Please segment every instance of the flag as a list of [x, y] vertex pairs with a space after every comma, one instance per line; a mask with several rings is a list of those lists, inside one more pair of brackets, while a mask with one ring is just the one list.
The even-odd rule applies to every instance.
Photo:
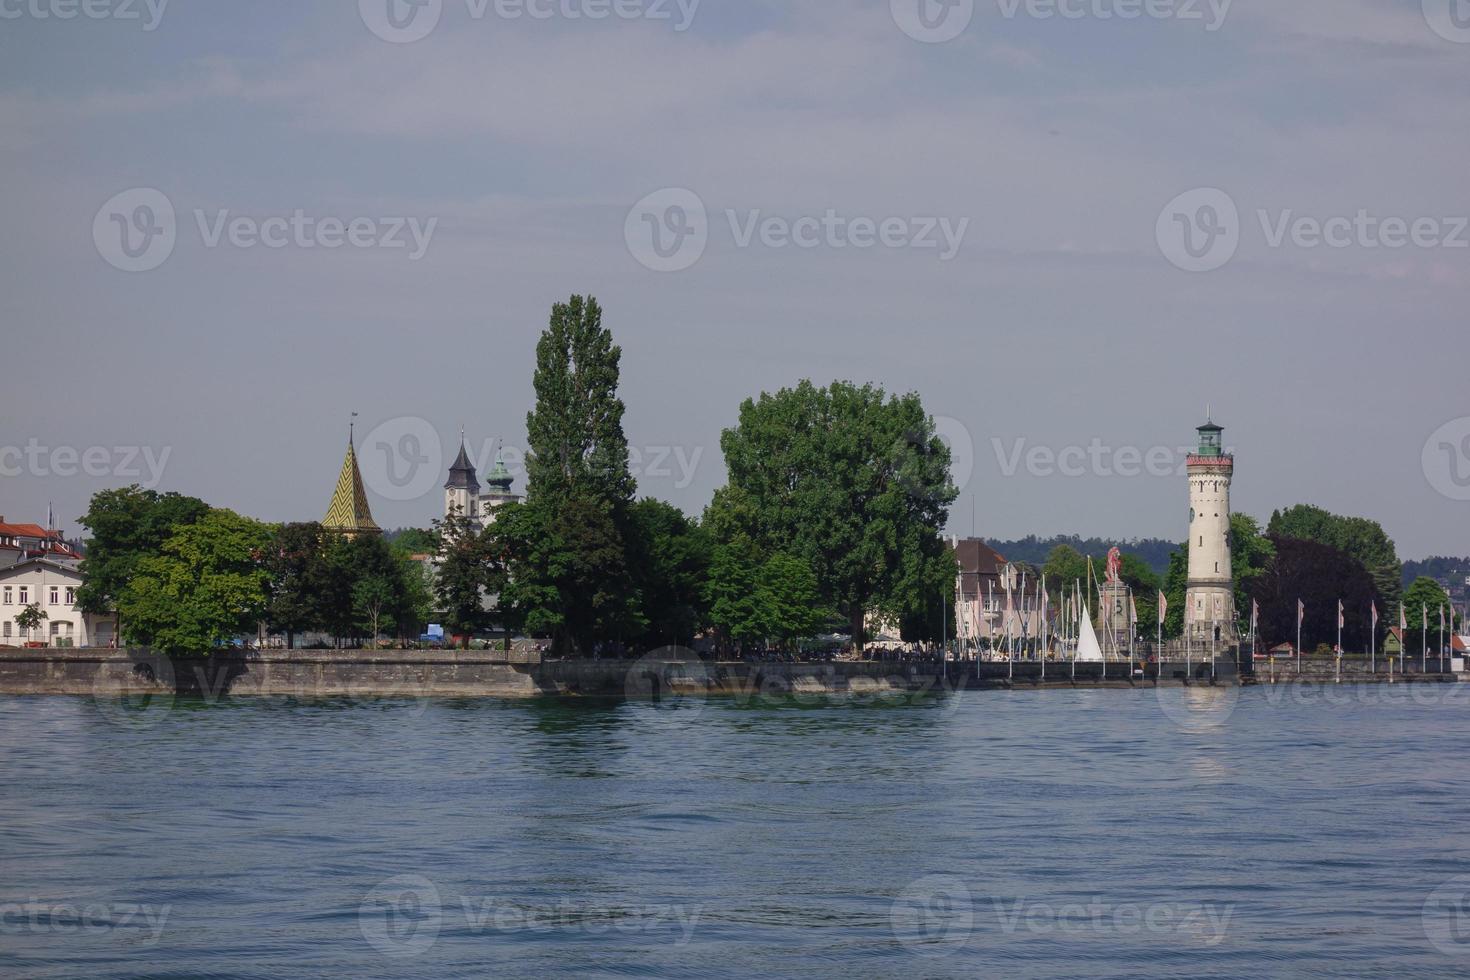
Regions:
[[1253, 635], [1257, 630], [1259, 619], [1259, 605], [1257, 600], [1253, 600], [1252, 604], [1251, 628]]
[[1427, 603], [1423, 604], [1422, 617], [1422, 629], [1426, 634], [1428, 630]]
[[1298, 626], [1301, 627], [1304, 623], [1306, 608], [1303, 601], [1299, 600], [1298, 603]]
[[1341, 629], [1345, 627], [1345, 608], [1343, 603], [1340, 599], [1339, 604], [1339, 609], [1338, 628]]
[[1408, 628], [1407, 625], [1406, 610], [1404, 605], [1401, 601], [1400, 618], [1400, 622], [1399, 627], [1402, 633], [1406, 633]]
[[1131, 618], [1130, 622], [1135, 625], [1138, 623], [1138, 610], [1134, 596], [1130, 592], [1130, 608]]
[[1375, 631], [1380, 619], [1378, 611], [1376, 607], [1376, 601], [1371, 603], [1371, 610], [1372, 626]]
[[1168, 602], [1165, 594], [1162, 590], [1159, 592], [1158, 607], [1159, 613], [1158, 618], [1161, 624], [1167, 618]]

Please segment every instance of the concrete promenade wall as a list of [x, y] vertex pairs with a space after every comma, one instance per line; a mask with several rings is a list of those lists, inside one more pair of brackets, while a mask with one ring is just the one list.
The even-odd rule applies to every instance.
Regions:
[[[159, 693], [193, 696], [366, 697], [656, 697], [670, 695], [734, 695], [938, 693], [948, 690], [1056, 687], [1137, 687], [1158, 684], [1154, 665], [1144, 665], [1144, 676], [1131, 676], [1127, 663], [1069, 665], [1037, 662], [951, 664], [942, 676], [936, 663], [870, 662], [797, 663], [682, 660], [653, 655], [637, 660], [544, 660], [539, 654], [478, 650], [409, 651], [317, 650], [224, 651], [203, 657], [171, 658], [143, 649], [0, 649], [0, 694], [110, 696]], [[1238, 684], [1232, 662], [1215, 663], [1164, 664], [1162, 684]]]
[[228, 651], [202, 657], [172, 658], [142, 649], [0, 649], [0, 694], [111, 696], [138, 694], [176, 694], [189, 696], [402, 697], [534, 697], [541, 696], [634, 697], [694, 694], [925, 692], [945, 689], [936, 666], [874, 663], [803, 664], [683, 661], [653, 658], [636, 661], [543, 661], [539, 655], [484, 651], [310, 651], [306, 650]]

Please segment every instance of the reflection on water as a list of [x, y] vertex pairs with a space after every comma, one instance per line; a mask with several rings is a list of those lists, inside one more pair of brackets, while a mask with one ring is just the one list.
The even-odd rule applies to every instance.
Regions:
[[576, 975], [706, 976], [1245, 975], [1301, 971], [1449, 975], [1465, 965], [1450, 916], [1470, 866], [1461, 838], [1470, 774], [1457, 748], [1468, 728], [1457, 700], [1281, 699], [1249, 689], [969, 693], [932, 698], [712, 698], [687, 701], [233, 700], [131, 705], [86, 699], [0, 699], [0, 974], [17, 976]]

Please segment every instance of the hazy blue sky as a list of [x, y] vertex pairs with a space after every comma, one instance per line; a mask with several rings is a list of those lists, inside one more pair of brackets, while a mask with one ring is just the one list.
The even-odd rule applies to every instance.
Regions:
[[[42, 521], [49, 500], [70, 530], [96, 488], [149, 480], [149, 464], [115, 449], [145, 446], [162, 465], [161, 484], [267, 520], [320, 519], [334, 485], [352, 409], [380, 523], [425, 525], [440, 512], [443, 474], [463, 423], [475, 448], [523, 441], [534, 346], [552, 302], [575, 291], [597, 294], [623, 350], [627, 437], [643, 453], [641, 489], [696, 512], [724, 477], [717, 439], [744, 397], [812, 376], [919, 390], [956, 445], [964, 487], [952, 528], [996, 537], [1055, 532], [1182, 537], [1188, 510], [1183, 477], [1146, 471], [1126, 451], [1187, 446], [1209, 403], [1238, 454], [1236, 508], [1258, 515], [1302, 500], [1382, 520], [1406, 557], [1470, 552], [1469, 240], [1470, 4], [1462, 0], [1178, 0], [1069, 0], [1056, 4], [982, 0], [949, 8], [921, 0], [711, 0], [662, 3], [601, 0], [534, 0], [538, 18], [495, 0], [391, 0], [316, 3], [206, 0], [96, 4], [71, 20], [66, 0], [0, 0], [0, 317], [5, 327], [0, 515]], [[359, 244], [326, 249], [269, 218], [359, 220]], [[382, 446], [430, 459], [436, 477], [395, 489]], [[661, 273], [644, 212], [663, 227], [695, 230], [669, 262], [690, 267]], [[1339, 220], [1325, 245], [1299, 219]], [[809, 248], [786, 243], [772, 217], [791, 224]], [[888, 221], [889, 244], [853, 247]], [[88, 476], [67, 454], [94, 448]], [[283, 247], [253, 242], [256, 226]], [[1181, 251], [1186, 230], [1202, 258]]]

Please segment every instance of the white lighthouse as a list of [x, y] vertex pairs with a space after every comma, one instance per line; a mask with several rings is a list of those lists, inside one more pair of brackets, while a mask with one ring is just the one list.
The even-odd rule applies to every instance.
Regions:
[[1188, 459], [1187, 467], [1190, 484], [1190, 524], [1188, 577], [1185, 613], [1185, 638], [1192, 643], [1213, 647], [1237, 642], [1237, 634], [1230, 538], [1231, 514], [1230, 492], [1234, 462], [1233, 457], [1223, 451], [1223, 429], [1211, 420], [1198, 429], [1200, 446]]

